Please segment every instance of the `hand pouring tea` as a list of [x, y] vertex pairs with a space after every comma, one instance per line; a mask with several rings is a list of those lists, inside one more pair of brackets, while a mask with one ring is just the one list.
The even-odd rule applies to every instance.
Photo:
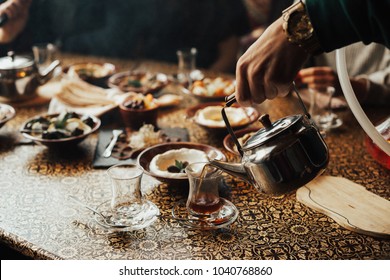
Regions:
[[273, 195], [281, 195], [295, 190], [309, 182], [324, 171], [329, 161], [329, 155], [328, 148], [315, 124], [311, 119], [294, 84], [294, 89], [298, 97], [299, 102], [304, 111], [304, 115], [299, 115], [287, 116], [272, 123], [267, 115], [262, 115], [259, 120], [263, 124], [264, 128], [260, 129], [252, 136], [248, 140], [244, 145], [240, 145], [232, 129], [225, 113], [225, 108], [236, 102], [234, 95], [227, 97], [226, 105], [222, 110], [222, 116], [229, 132], [242, 157], [241, 163], [230, 163], [214, 160], [209, 163], [234, 176], [238, 176], [255, 187], [258, 191]]

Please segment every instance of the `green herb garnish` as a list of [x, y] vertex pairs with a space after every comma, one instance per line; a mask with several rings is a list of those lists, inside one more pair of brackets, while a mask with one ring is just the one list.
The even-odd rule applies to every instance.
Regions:
[[168, 172], [175, 173], [183, 173], [185, 172], [185, 168], [187, 167], [189, 163], [187, 161], [183, 161], [175, 160], [175, 165], [172, 165], [167, 168]]
[[138, 80], [131, 80], [129, 79], [127, 83], [128, 83], [129, 86], [138, 87], [136, 88], [141, 87], [142, 87], [142, 83]]

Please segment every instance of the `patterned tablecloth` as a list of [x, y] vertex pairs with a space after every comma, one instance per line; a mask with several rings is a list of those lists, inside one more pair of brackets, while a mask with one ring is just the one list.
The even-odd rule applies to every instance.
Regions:
[[[18, 129], [27, 118], [47, 111], [47, 104], [36, 106], [16, 106], [17, 116], [0, 130], [0, 241], [28, 256], [39, 259], [382, 259], [390, 257], [390, 240], [376, 238], [352, 232], [340, 226], [330, 218], [307, 207], [297, 201], [294, 193], [277, 197], [270, 197], [258, 192], [251, 186], [235, 178], [226, 176], [227, 187], [224, 193], [239, 209], [238, 220], [228, 227], [211, 231], [202, 231], [185, 228], [172, 219], [160, 219], [147, 229], [131, 232], [110, 232], [97, 225], [90, 211], [79, 207], [68, 199], [68, 195], [73, 195], [96, 207], [110, 198], [110, 181], [104, 169], [92, 169], [92, 162], [98, 138], [96, 134], [88, 138], [76, 148], [55, 153], [43, 146], [22, 144]], [[342, 128], [327, 135], [325, 139], [329, 147], [330, 160], [326, 175], [341, 176], [364, 186], [370, 191], [390, 200], [390, 172], [376, 163], [366, 151], [364, 144], [364, 133], [350, 112], [346, 110], [340, 113], [344, 120]], [[217, 135], [198, 126], [186, 117], [186, 107], [195, 105], [198, 101], [186, 95], [183, 103], [178, 107], [165, 110], [160, 114], [159, 126], [183, 127], [188, 129], [191, 141], [207, 144], [220, 148], [230, 161], [240, 160], [223, 148], [222, 140], [225, 135]], [[185, 197], [179, 189], [161, 183], [147, 193], [147, 197], [157, 205], [163, 215], [169, 215], [174, 204]], [[269, 113], [273, 120], [292, 114], [301, 113], [296, 98], [288, 97], [265, 102], [258, 108], [261, 113]], [[175, 66], [149, 62], [144, 62], [137, 66], [144, 69], [171, 73], [175, 71]], [[77, 61], [100, 60], [92, 58], [63, 55], [64, 65]], [[373, 120], [378, 120], [388, 113], [379, 109], [367, 110]], [[127, 69], [134, 64], [130, 61], [110, 60], [120, 69]]]

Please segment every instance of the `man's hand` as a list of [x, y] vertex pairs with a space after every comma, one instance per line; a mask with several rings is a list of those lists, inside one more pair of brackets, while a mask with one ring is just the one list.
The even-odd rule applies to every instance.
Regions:
[[25, 27], [29, 14], [29, 8], [31, 4], [32, 0], [9, 0], [0, 5], [0, 14], [6, 14], [8, 17], [8, 21], [0, 29], [0, 43], [4, 44], [12, 42], [22, 31]]
[[300, 47], [289, 42], [282, 28], [283, 20], [280, 18], [272, 24], [246, 52], [242, 55], [237, 64], [236, 73], [236, 96], [238, 103], [244, 106], [248, 106], [254, 103], [261, 103], [266, 99], [272, 99], [278, 96], [286, 96], [290, 90], [292, 82], [309, 55]]
[[337, 91], [341, 88], [336, 74], [331, 67], [323, 66], [325, 67], [312, 67], [303, 69], [299, 71], [297, 79], [298, 79], [300, 83], [307, 84], [309, 88], [316, 90], [320, 92], [325, 92], [328, 87], [334, 87]]

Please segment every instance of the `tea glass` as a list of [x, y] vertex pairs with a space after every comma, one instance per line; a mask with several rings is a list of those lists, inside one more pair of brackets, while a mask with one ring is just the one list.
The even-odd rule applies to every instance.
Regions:
[[56, 58], [57, 48], [54, 44], [50, 43], [41, 43], [39, 44], [35, 44], [32, 48], [35, 64], [37, 65], [39, 73], [43, 75], [45, 74], [44, 71]]
[[185, 49], [177, 50], [178, 64], [178, 69], [177, 78], [179, 83], [191, 85], [192, 83], [191, 73], [196, 69], [196, 63], [197, 49], [195, 48], [187, 48], [189, 49]]
[[111, 180], [111, 184], [112, 196], [110, 205], [111, 213], [108, 223], [116, 226], [119, 225], [131, 227], [135, 229], [145, 227], [155, 220], [159, 212], [158, 208], [151, 202], [143, 198], [141, 190], [141, 181], [143, 173], [143, 169], [134, 164], [118, 164], [109, 168], [107, 172]]
[[192, 163], [186, 167], [185, 171], [188, 176], [189, 184], [189, 193], [186, 206], [190, 218], [211, 219], [216, 219], [223, 204], [219, 195], [218, 188], [223, 179], [222, 172], [216, 168], [206, 163]]
[[228, 226], [236, 220], [239, 212], [233, 203], [219, 196], [219, 187], [226, 187], [222, 171], [206, 162], [196, 162], [188, 165], [185, 170], [189, 183], [189, 191], [188, 198], [177, 202], [172, 209], [172, 217], [185, 227], [202, 230], [212, 230]]
[[[327, 87], [326, 92], [320, 92], [316, 90], [309, 88], [310, 98], [310, 105], [309, 112], [312, 117], [313, 121], [315, 122], [318, 127], [323, 133], [337, 128], [341, 126], [343, 122], [332, 110], [332, 100], [335, 93], [335, 87]], [[320, 105], [321, 102], [319, 101], [320, 97], [326, 99], [326, 104]]]

